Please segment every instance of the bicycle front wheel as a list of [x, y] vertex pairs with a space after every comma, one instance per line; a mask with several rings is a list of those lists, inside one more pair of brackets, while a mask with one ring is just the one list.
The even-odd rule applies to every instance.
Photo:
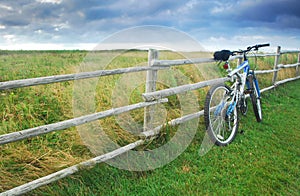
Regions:
[[251, 96], [251, 100], [253, 107], [253, 109], [257, 122], [261, 122], [262, 120], [262, 114], [261, 101], [258, 88], [257, 88], [256, 84], [256, 80], [253, 75], [249, 75], [248, 78], [249, 83], [251, 91], [250, 98]]
[[219, 146], [223, 146], [227, 145], [233, 141], [236, 135], [238, 128], [239, 123], [238, 118], [238, 112], [236, 104], [237, 102], [233, 100], [233, 96], [229, 87], [223, 84], [219, 84], [211, 88], [207, 94], [204, 111], [204, 115], [206, 127], [208, 133], [211, 139], [215, 144]]

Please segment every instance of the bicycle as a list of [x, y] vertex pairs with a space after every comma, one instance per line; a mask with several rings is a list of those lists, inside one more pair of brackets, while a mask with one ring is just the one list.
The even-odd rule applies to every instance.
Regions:
[[[259, 86], [255, 74], [254, 70], [250, 70], [250, 66], [247, 57], [248, 52], [254, 50], [256, 51], [260, 48], [270, 46], [270, 44], [258, 44], [260, 45], [249, 46], [246, 50], [234, 51], [225, 50], [214, 52], [214, 60], [222, 62], [225, 61], [224, 68], [228, 73], [227, 77], [229, 77], [235, 83], [230, 87], [222, 83], [220, 83], [212, 87], [207, 94], [205, 102], [204, 114], [206, 129], [213, 143], [219, 146], [225, 146], [232, 142], [237, 134], [239, 123], [239, 113], [246, 115], [248, 107], [246, 96], [249, 94], [252, 102], [254, 112], [257, 122], [262, 122], [262, 117], [261, 98]], [[231, 70], [229, 62], [229, 57], [242, 53], [244, 61], [239, 65], [235, 69]], [[247, 88], [245, 90], [245, 84]]]

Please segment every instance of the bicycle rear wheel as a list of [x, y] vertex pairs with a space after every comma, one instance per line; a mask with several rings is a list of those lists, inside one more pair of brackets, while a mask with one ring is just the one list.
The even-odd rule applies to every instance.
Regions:
[[208, 133], [211, 139], [215, 144], [219, 146], [223, 146], [227, 145], [233, 141], [236, 135], [238, 128], [239, 123], [238, 118], [238, 112], [236, 102], [231, 94], [230, 88], [223, 84], [219, 84], [211, 88], [207, 94], [204, 111], [204, 115], [206, 127]]
[[256, 80], [253, 75], [249, 75], [248, 78], [249, 83], [251, 91], [251, 95], [250, 93], [251, 100], [253, 107], [254, 112], [257, 122], [261, 122], [262, 120], [262, 114], [261, 101], [258, 88], [257, 87], [255, 81]]

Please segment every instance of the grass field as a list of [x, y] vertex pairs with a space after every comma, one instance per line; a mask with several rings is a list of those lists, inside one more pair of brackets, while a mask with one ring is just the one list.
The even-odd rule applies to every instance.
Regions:
[[234, 142], [226, 148], [213, 147], [205, 156], [199, 156], [198, 152], [203, 138], [203, 132], [204, 128], [202, 124], [192, 143], [184, 153], [179, 156], [176, 160], [162, 168], [146, 172], [131, 172], [117, 169], [107, 165], [99, 165], [92, 169], [84, 171], [46, 187], [34, 191], [33, 194], [58, 195], [203, 195], [207, 194], [228, 195], [298, 195], [300, 190], [300, 144], [299, 139], [300, 91], [299, 89], [300, 81], [296, 81], [279, 87], [274, 91], [273, 90], [264, 94], [263, 102], [264, 120], [261, 124], [256, 123], [254, 116], [252, 111], [248, 113], [247, 118], [243, 118], [241, 124], [245, 134], [239, 134]]
[[[198, 152], [204, 136], [204, 127], [201, 119], [196, 136], [187, 150], [171, 163], [153, 171], [143, 172], [132, 172], [121, 170], [102, 164], [90, 169], [36, 190], [29, 194], [42, 195], [133, 195], [172, 195], [233, 194], [273, 194], [296, 195], [300, 191], [299, 172], [300, 153], [299, 149], [299, 81], [289, 83], [263, 95], [263, 103], [264, 121], [260, 124], [256, 124], [252, 111], [242, 120], [240, 129], [246, 130], [244, 134], [239, 134], [235, 141], [229, 146], [225, 148], [219, 148], [215, 147], [204, 156], [199, 156]], [[75, 128], [71, 128], [63, 132], [56, 132], [14, 143], [0, 146], [0, 182], [0, 192], [4, 191], [92, 157], [93, 156], [81, 140]], [[72, 103], [73, 81], [6, 91], [1, 92], [0, 116], [2, 120], [0, 127], [0, 134], [7, 133], [72, 118]], [[69, 73], [74, 73], [87, 54], [83, 51], [31, 52], [9, 52], [1, 52], [0, 59], [1, 81]], [[111, 93], [109, 89], [114, 87], [115, 81], [120, 76], [112, 76], [101, 79], [98, 84], [97, 100], [99, 101], [96, 110], [100, 111], [111, 106]], [[131, 51], [116, 58], [107, 68], [125, 67], [140, 64], [147, 61], [147, 54], [143, 52]], [[109, 131], [109, 125], [117, 129], [112, 118], [101, 122], [107, 130], [107, 134], [122, 144], [132, 141], [132, 137], [120, 130]], [[179, 67], [180, 70], [194, 82], [206, 78], [194, 67], [185, 68]], [[259, 69], [268, 69], [272, 68], [274, 61], [262, 58]], [[161, 55], [161, 59], [180, 58], [180, 55], [166, 52]], [[296, 61], [294, 56], [287, 55], [281, 59], [283, 63], [292, 63]], [[259, 78], [263, 86], [268, 86], [271, 76], [263, 76]], [[206, 92], [198, 91], [194, 93], [199, 97], [200, 108], [203, 107], [203, 98]], [[293, 75], [294, 70], [289, 70], [278, 76], [282, 79]], [[170, 118], [178, 115], [176, 108]], [[171, 104], [176, 105], [176, 97]], [[140, 100], [133, 98], [132, 103]]]

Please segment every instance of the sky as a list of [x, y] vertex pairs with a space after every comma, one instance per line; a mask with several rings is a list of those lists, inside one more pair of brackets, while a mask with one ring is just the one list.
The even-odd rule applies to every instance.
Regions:
[[[92, 49], [98, 44], [119, 32], [129, 28], [145, 26], [157, 26], [169, 28], [183, 33], [195, 40], [207, 50], [214, 50], [226, 48], [233, 49], [240, 49], [246, 46], [259, 43], [270, 43], [274, 49], [278, 44], [284, 49], [300, 49], [300, 0], [229, 0], [225, 1], [219, 0], [80, 0], [0, 0], [0, 49], [14, 50], [19, 49], [27, 50], [50, 49]], [[145, 37], [141, 32], [136, 34], [140, 41]], [[173, 36], [176, 40], [176, 34], [167, 34], [162, 37]], [[124, 43], [119, 47], [127, 47]]]

